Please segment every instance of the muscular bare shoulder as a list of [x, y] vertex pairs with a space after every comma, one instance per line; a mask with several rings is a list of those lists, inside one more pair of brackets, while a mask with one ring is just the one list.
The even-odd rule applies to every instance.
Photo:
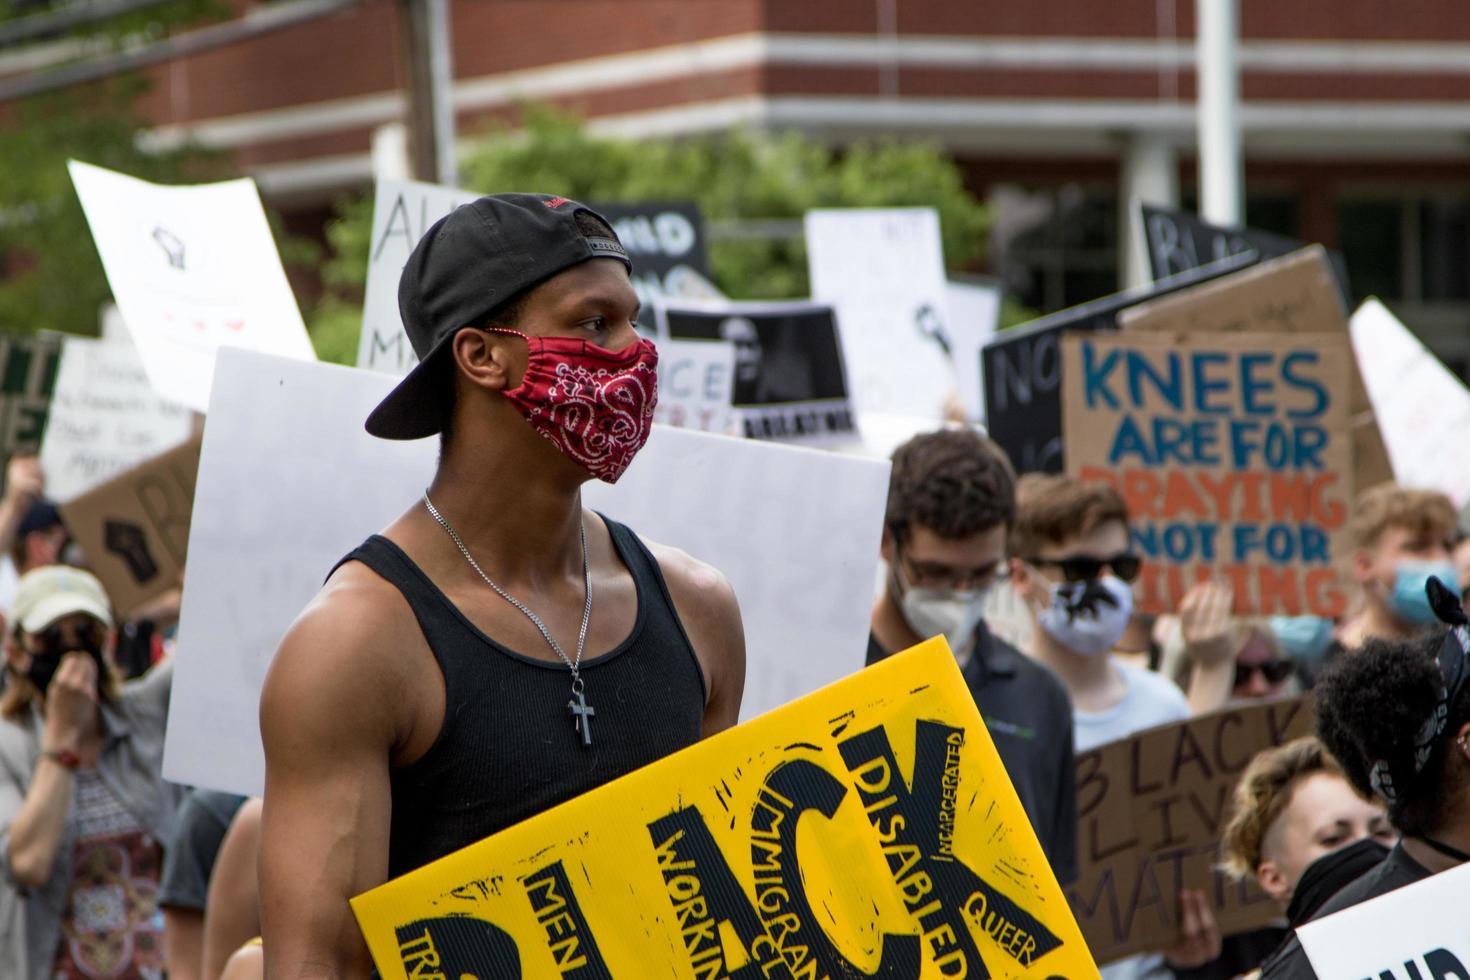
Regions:
[[361, 564], [350, 563], [338, 569], [291, 626], [278, 649], [266, 679], [261, 708], [263, 728], [311, 728], [302, 716], [333, 718], [333, 724], [353, 727], [357, 737], [386, 739], [389, 745], [401, 743], [412, 724], [404, 693], [413, 676], [414, 658], [403, 655], [424, 643], [414, 615], [398, 590]]
[[745, 675], [745, 645], [742, 619], [736, 594], [727, 579], [719, 570], [679, 549], [651, 542], [645, 542], [657, 561], [678, 613], [705, 673], [709, 688], [703, 733], [707, 735], [734, 724], [738, 716]]

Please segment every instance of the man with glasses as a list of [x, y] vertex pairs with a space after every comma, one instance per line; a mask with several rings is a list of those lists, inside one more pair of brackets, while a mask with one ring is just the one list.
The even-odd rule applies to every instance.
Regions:
[[[1127, 628], [1133, 609], [1132, 585], [1142, 564], [1132, 549], [1127, 504], [1113, 488], [1060, 475], [1028, 474], [1019, 481], [1010, 565], [1013, 587], [1030, 612], [1034, 624], [1031, 655], [1060, 677], [1072, 700], [1076, 752], [1081, 753], [1150, 727], [1186, 719], [1190, 712], [1184, 694], [1162, 675], [1121, 662], [1111, 653]], [[1219, 955], [1221, 940], [1203, 893], [1186, 889], [1179, 894], [1182, 934], [1179, 944], [1167, 952], [1167, 963], [1180, 968], [1201, 966]], [[1164, 955], [1144, 954], [1113, 963], [1101, 970], [1104, 980], [1169, 977]]]
[[1014, 474], [1002, 451], [985, 437], [969, 430], [947, 430], [917, 436], [895, 451], [880, 554], [889, 568], [886, 584], [872, 611], [868, 658], [869, 664], [935, 635], [945, 636], [956, 656], [994, 744], [1059, 881], [1075, 879], [1076, 810], [1071, 706], [1061, 682], [1048, 671], [990, 632], [981, 616], [987, 592], [1005, 573], [1008, 535], [1015, 516]]

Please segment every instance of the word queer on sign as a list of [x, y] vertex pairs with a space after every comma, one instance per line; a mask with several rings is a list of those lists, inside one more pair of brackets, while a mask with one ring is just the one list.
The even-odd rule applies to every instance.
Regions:
[[1236, 613], [1340, 615], [1347, 609], [1343, 567], [1348, 551], [1347, 521], [1353, 490], [1346, 400], [1351, 352], [1340, 339], [1247, 333], [1218, 335], [1125, 334], [1068, 338], [1063, 344], [1063, 360], [1069, 381], [1064, 397], [1067, 471], [1086, 481], [1112, 484], [1128, 503], [1135, 546], [1147, 560], [1137, 593], [1142, 611], [1172, 612], [1195, 581], [1218, 575], [1233, 584]]
[[1311, 732], [1311, 709], [1303, 698], [1223, 711], [1189, 721], [1155, 728], [1078, 755], [1077, 768], [1079, 878], [1065, 890], [1094, 957], [1105, 963], [1134, 953], [1170, 947], [1179, 940], [1178, 893], [1181, 887], [1205, 891], [1222, 934], [1229, 935], [1266, 924], [1281, 911], [1253, 882], [1231, 883], [1215, 870], [1221, 833], [1230, 816], [1234, 784], [1256, 753]]
[[1297, 935], [1319, 980], [1363, 980], [1366, 976], [1385, 980], [1470, 980], [1470, 930], [1466, 929], [1466, 895], [1470, 893], [1470, 866], [1461, 866], [1299, 927]]
[[62, 516], [68, 529], [85, 554], [90, 567], [102, 581], [117, 612], [125, 617], [144, 603], [182, 584], [192, 516], [195, 485], [202, 441], [196, 437], [121, 474], [61, 507]]
[[870, 976], [898, 978], [1096, 978], [1098, 974], [948, 648], [937, 638], [764, 717], [715, 736], [354, 899], [352, 907], [384, 978], [588, 976], [779, 978]]

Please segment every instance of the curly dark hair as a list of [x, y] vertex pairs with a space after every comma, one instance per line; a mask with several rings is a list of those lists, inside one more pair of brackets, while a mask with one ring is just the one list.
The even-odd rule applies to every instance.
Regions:
[[980, 433], [967, 429], [948, 429], [916, 436], [895, 450], [885, 520], [890, 533], [900, 542], [906, 541], [912, 526], [919, 525], [946, 539], [965, 538], [1001, 525], [1011, 528], [1015, 518], [1015, 473], [1003, 450]]
[[1435, 712], [1444, 683], [1437, 659], [1446, 633], [1440, 631], [1407, 641], [1368, 640], [1360, 650], [1342, 656], [1325, 671], [1316, 688], [1317, 735], [1339, 761], [1353, 788], [1366, 797], [1375, 797], [1371, 774], [1376, 761], [1385, 762], [1398, 798], [1389, 804], [1389, 818], [1404, 836], [1432, 836], [1454, 817], [1454, 808], [1470, 780], [1463, 766], [1454, 765], [1455, 754], [1448, 751], [1461, 727], [1470, 721], [1470, 684], [1465, 685], [1449, 707], [1446, 725], [1420, 772], [1414, 773], [1414, 741], [1425, 722]]

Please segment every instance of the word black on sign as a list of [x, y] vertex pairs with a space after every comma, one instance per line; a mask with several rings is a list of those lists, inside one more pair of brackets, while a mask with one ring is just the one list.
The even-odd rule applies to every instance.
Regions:
[[1122, 292], [1061, 311], [1004, 332], [983, 348], [980, 355], [989, 435], [1003, 448], [1018, 472], [1060, 473], [1064, 465], [1061, 398], [1062, 372], [1060, 338], [1070, 332], [1116, 331], [1118, 315], [1125, 309], [1240, 270], [1257, 263], [1259, 258], [1254, 252], [1237, 255], [1157, 281], [1149, 286]]
[[642, 305], [639, 326], [651, 334], [654, 328], [655, 300], [665, 297], [689, 297], [687, 279], [692, 272], [707, 280], [709, 275], [706, 253], [704, 222], [697, 206], [691, 202], [647, 202], [632, 204], [597, 204], [591, 206], [610, 222], [633, 262], [632, 279]]

